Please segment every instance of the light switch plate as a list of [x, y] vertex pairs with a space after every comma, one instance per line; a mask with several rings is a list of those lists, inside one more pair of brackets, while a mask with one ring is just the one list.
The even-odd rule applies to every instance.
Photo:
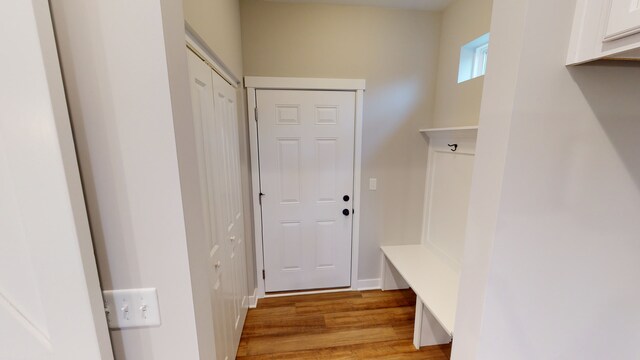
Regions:
[[156, 289], [154, 288], [143, 288], [141, 289], [111, 290], [103, 291], [103, 299], [109, 328], [116, 329], [139, 327], [159, 326], [161, 322]]
[[369, 181], [369, 190], [377, 190], [377, 178], [370, 178]]

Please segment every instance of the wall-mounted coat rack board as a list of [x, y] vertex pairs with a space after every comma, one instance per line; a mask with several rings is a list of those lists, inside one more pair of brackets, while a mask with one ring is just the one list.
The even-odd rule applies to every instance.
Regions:
[[420, 130], [429, 142], [422, 239], [416, 239], [415, 245], [381, 246], [384, 258], [382, 290], [388, 290], [411, 287], [417, 295], [414, 343], [416, 347], [447, 343], [451, 341], [453, 336], [460, 274], [466, 231], [467, 214], [478, 127], [458, 127]]

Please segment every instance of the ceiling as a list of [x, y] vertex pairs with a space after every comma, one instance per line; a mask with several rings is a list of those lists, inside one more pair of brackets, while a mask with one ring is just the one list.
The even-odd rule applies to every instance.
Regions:
[[350, 5], [371, 6], [385, 7], [407, 9], [413, 9], [437, 11], [443, 10], [454, 0], [266, 0], [269, 1], [295, 3], [313, 3], [336, 4]]

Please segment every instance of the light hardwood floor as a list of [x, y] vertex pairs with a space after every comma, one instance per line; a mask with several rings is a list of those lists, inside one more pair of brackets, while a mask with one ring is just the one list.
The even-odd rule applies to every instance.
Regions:
[[315, 359], [420, 359], [441, 360], [450, 359], [451, 345], [425, 347], [418, 351], [412, 346], [413, 324], [415, 312], [415, 295], [410, 289], [397, 291], [384, 291], [343, 292], [314, 295], [260, 299], [257, 309], [249, 309], [239, 348], [237, 359], [247, 360], [252, 359]]

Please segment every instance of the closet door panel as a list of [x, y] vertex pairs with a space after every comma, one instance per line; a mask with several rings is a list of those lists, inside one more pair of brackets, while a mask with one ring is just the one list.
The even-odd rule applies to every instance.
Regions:
[[221, 238], [225, 243], [227, 268], [225, 273], [228, 285], [225, 289], [225, 307], [228, 317], [228, 326], [230, 330], [230, 338], [233, 344], [232, 359], [235, 355], [235, 352], [239, 343], [248, 306], [247, 293], [247, 285], [243, 215], [240, 171], [239, 140], [236, 90], [213, 71], [212, 78], [214, 86], [214, 91], [216, 122], [216, 134], [220, 149], [218, 153], [219, 177], [218, 188], [216, 192], [219, 196], [217, 204], [224, 215], [224, 223], [221, 227]]
[[228, 316], [224, 308], [224, 289], [229, 281], [225, 281], [226, 274], [223, 264], [225, 260], [224, 251], [224, 245], [220, 240], [220, 224], [218, 220], [221, 214], [217, 204], [214, 166], [210, 166], [218, 161], [217, 154], [214, 144], [210, 139], [215, 135], [215, 111], [213, 97], [213, 82], [211, 76], [211, 69], [193, 53], [188, 51], [190, 83], [194, 125], [196, 134], [196, 145], [200, 178], [200, 186], [202, 190], [202, 206], [204, 214], [204, 220], [209, 246], [208, 262], [209, 270], [209, 283], [214, 326], [216, 355], [217, 359], [229, 359], [233, 343], [228, 328]]
[[209, 244], [210, 290], [214, 322], [216, 353], [218, 359], [235, 359], [248, 307], [247, 281], [244, 226], [240, 170], [239, 139], [236, 90], [213, 71], [197, 56], [189, 51], [189, 64], [193, 113], [202, 195], [202, 205], [205, 215], [205, 223]]

